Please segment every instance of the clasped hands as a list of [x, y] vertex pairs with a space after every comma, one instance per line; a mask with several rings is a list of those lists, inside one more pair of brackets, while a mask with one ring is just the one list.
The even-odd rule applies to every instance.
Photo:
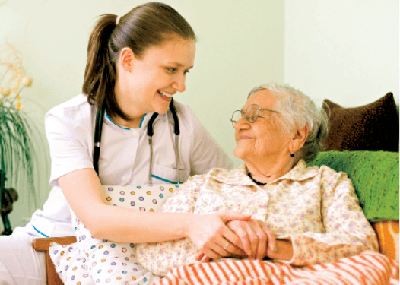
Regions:
[[[209, 222], [212, 228], [207, 227], [209, 235], [204, 232], [202, 237], [191, 238], [201, 252], [195, 257], [197, 261], [205, 262], [223, 257], [249, 258], [252, 259], [262, 259], [268, 256], [268, 250], [275, 252], [277, 250], [276, 243], [276, 239], [274, 234], [263, 221], [252, 219], [250, 215], [246, 215], [228, 212], [223, 212], [216, 215], [198, 215], [203, 217], [203, 224]], [[215, 223], [212, 218], [216, 216], [220, 218], [220, 224]]]

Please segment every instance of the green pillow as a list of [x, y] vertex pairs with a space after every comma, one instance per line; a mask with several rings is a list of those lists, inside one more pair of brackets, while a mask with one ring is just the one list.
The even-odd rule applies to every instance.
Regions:
[[310, 166], [320, 166], [325, 165], [339, 172], [347, 173], [349, 177], [352, 181], [359, 199], [365, 215], [370, 222], [389, 220], [399, 220], [399, 153], [386, 151], [324, 151], [319, 153], [315, 159], [307, 164]]

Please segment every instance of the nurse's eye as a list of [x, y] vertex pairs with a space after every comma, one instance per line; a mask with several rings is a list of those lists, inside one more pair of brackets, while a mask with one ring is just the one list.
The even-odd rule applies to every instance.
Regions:
[[167, 67], [168, 72], [172, 73], [176, 73], [177, 69], [178, 68], [171, 67]]
[[189, 70], [185, 70], [184, 73], [185, 75], [189, 73], [191, 71]]

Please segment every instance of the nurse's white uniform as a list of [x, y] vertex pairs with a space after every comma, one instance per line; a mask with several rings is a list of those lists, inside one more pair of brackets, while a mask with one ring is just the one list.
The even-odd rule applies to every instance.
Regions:
[[[52, 161], [50, 184], [54, 186], [42, 210], [37, 210], [26, 227], [17, 227], [11, 236], [0, 236], [0, 284], [45, 284], [45, 269], [44, 254], [36, 252], [31, 245], [33, 239], [38, 238], [75, 235], [71, 222], [71, 215], [70, 208], [58, 184], [58, 178], [77, 169], [93, 168], [93, 138], [96, 114], [96, 108], [88, 104], [86, 96], [81, 94], [53, 108], [46, 115], [46, 133], [49, 144]], [[150, 147], [148, 142], [147, 129], [148, 122], [152, 114], [147, 114], [143, 118], [139, 128], [122, 128], [111, 121], [107, 116], [104, 120], [101, 143], [101, 153], [99, 163], [99, 169], [101, 184], [106, 185], [138, 185], [149, 184]], [[232, 164], [229, 158], [211, 137], [195, 116], [189, 107], [174, 101], [174, 105], [178, 115], [180, 128], [179, 145], [179, 177], [181, 181], [186, 181], [189, 176], [205, 173], [212, 168], [231, 168]], [[172, 115], [169, 110], [166, 114], [158, 116], [154, 123], [152, 180], [152, 184], [160, 184], [176, 180], [175, 136], [173, 132], [173, 124]]]

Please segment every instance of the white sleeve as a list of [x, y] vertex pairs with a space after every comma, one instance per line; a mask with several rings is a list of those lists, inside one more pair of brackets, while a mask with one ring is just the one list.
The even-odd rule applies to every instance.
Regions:
[[89, 168], [93, 168], [93, 164], [86, 135], [88, 134], [92, 135], [91, 124], [86, 120], [78, 115], [76, 110], [64, 109], [56, 107], [48, 112], [45, 119], [46, 129], [46, 135], [48, 140], [51, 159], [51, 167], [50, 184], [54, 186], [58, 186], [58, 178], [77, 169]]
[[193, 121], [193, 126], [191, 136], [193, 138], [191, 142], [190, 155], [190, 176], [206, 173], [213, 168], [217, 168], [230, 169], [233, 167], [233, 163], [228, 156], [211, 136], [205, 128], [199, 121], [193, 112], [189, 107], [188, 112], [191, 117]]

